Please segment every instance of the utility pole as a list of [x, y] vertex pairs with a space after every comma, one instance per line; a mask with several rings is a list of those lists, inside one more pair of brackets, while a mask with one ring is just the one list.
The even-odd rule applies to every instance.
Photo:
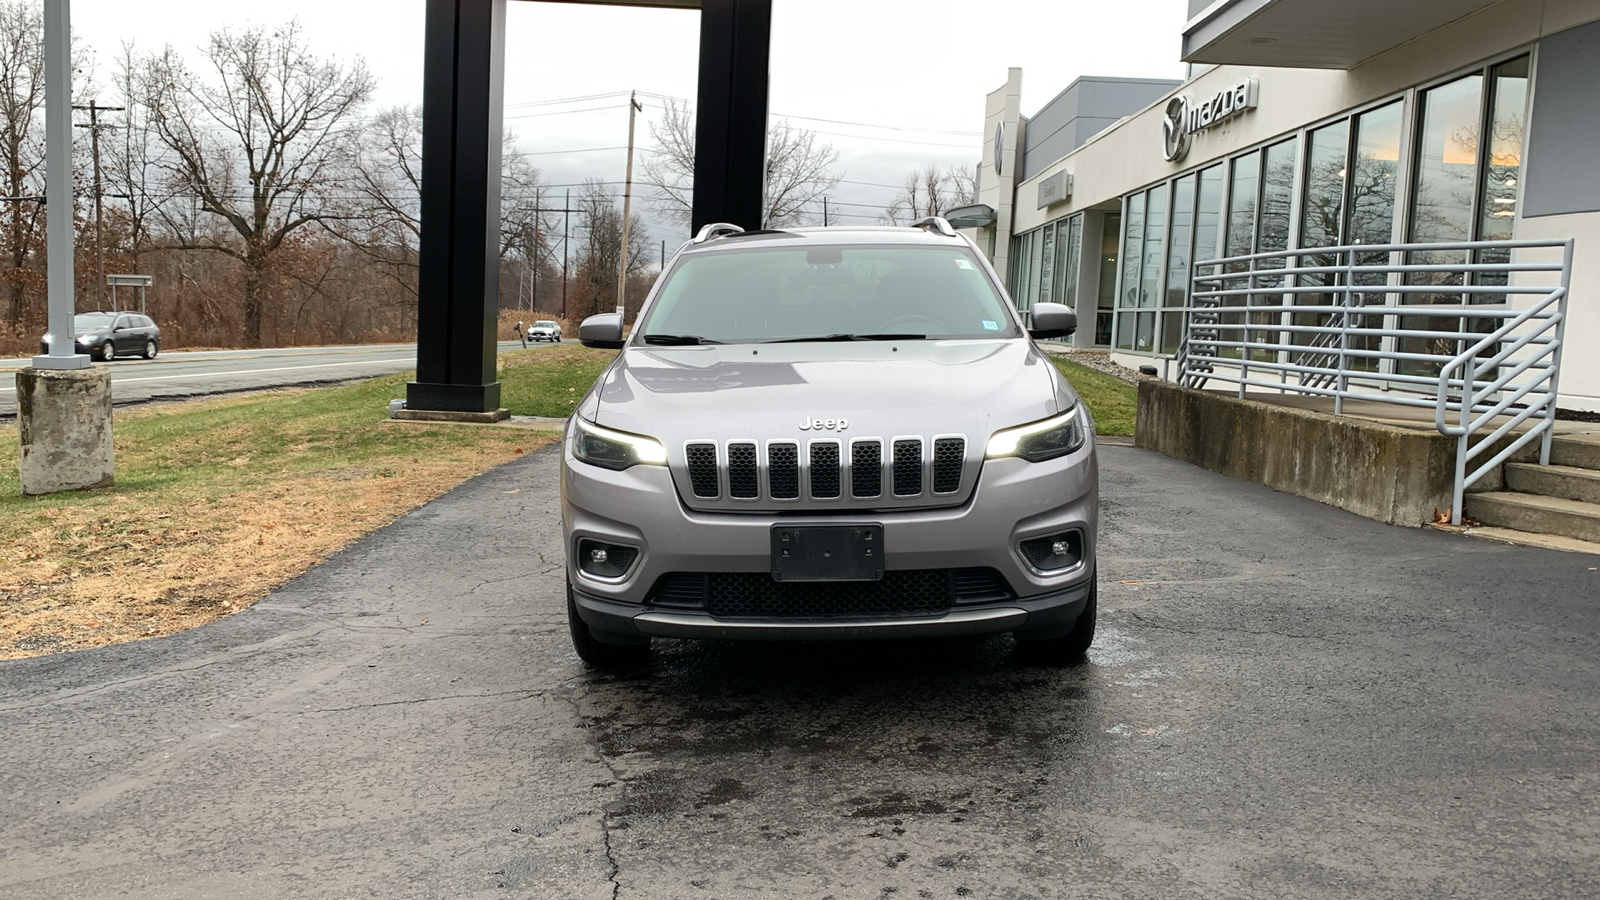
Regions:
[[568, 270], [570, 253], [569, 252], [570, 218], [570, 188], [566, 192], [566, 199], [564, 204], [566, 215], [564, 216], [563, 235], [562, 298], [562, 318], [565, 319], [567, 315]]
[[823, 224], [825, 228], [829, 225], [829, 216], [828, 199], [825, 194], [822, 199], [823, 201], [823, 217], [824, 221]]
[[81, 124], [76, 127], [87, 127], [91, 133], [95, 227], [94, 231], [95, 281], [95, 292], [103, 292], [105, 288], [105, 277], [103, 259], [103, 241], [102, 237], [103, 203], [102, 173], [99, 136], [101, 126], [98, 122], [98, 111], [125, 111], [124, 107], [99, 106], [96, 99], [86, 106], [72, 106], [76, 110], [87, 110], [90, 114], [90, 123], [86, 126]]
[[631, 92], [629, 104], [629, 125], [626, 173], [619, 270], [619, 278], [617, 290], [617, 313], [625, 317], [625, 291], [629, 257], [631, 217], [631, 189], [633, 170], [635, 123], [636, 113], [644, 108], [636, 101], [636, 92]]
[[666, 242], [663, 238], [661, 242], [661, 257], [660, 270], [664, 272], [666, 257], [665, 259]]

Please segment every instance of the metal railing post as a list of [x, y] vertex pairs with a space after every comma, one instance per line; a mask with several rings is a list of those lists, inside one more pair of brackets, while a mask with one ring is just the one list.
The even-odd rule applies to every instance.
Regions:
[[1458, 441], [1451, 511], [1451, 524], [1457, 526], [1462, 525], [1464, 499], [1467, 455], [1471, 433], [1467, 426], [1471, 416], [1472, 401], [1471, 396], [1471, 386], [1476, 383], [1477, 361], [1475, 354], [1467, 360], [1464, 372], [1465, 382], [1463, 387], [1461, 417], [1462, 432], [1458, 437]]
[[1246, 382], [1249, 377], [1249, 362], [1253, 349], [1248, 346], [1252, 341], [1253, 314], [1249, 311], [1254, 305], [1256, 286], [1255, 274], [1256, 270], [1256, 259], [1252, 256], [1249, 261], [1247, 271], [1246, 292], [1244, 296], [1243, 333], [1242, 345], [1240, 352], [1241, 373], [1238, 394], [1239, 399], [1244, 399], [1246, 392]]
[[1350, 250], [1347, 257], [1346, 282], [1344, 294], [1344, 312], [1341, 324], [1338, 374], [1335, 399], [1335, 414], [1340, 415], [1343, 411], [1343, 403], [1349, 385], [1348, 370], [1349, 330], [1351, 325], [1356, 256], [1355, 251]]
[[1567, 314], [1575, 239], [1569, 238], [1564, 243], [1560, 286], [1561, 296], [1558, 301], [1554, 343], [1547, 351], [1553, 368], [1547, 389], [1549, 395], [1546, 430], [1541, 442], [1540, 464], [1546, 466], [1550, 464], [1559, 393], [1559, 378], [1564, 346], [1564, 332]]

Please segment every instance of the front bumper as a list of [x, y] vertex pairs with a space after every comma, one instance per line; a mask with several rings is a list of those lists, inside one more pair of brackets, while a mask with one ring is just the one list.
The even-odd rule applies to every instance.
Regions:
[[[1086, 603], [1094, 578], [1098, 495], [1097, 463], [1092, 437], [1080, 451], [1038, 464], [1012, 458], [985, 461], [974, 492], [963, 505], [947, 508], [825, 515], [697, 513], [683, 505], [667, 467], [641, 464], [619, 472], [587, 465], [565, 451], [561, 498], [568, 573], [579, 614], [599, 638], [635, 639], [645, 636], [791, 640], [943, 636], [1018, 631], [1033, 637], [1049, 637], [1069, 630]], [[868, 619], [722, 619], [703, 611], [655, 607], [646, 602], [659, 577], [671, 572], [769, 573], [772, 526], [783, 525], [881, 523], [884, 529], [884, 567], [889, 570], [991, 568], [1002, 575], [1015, 597], [990, 603], [960, 605], [941, 616]], [[1082, 559], [1072, 568], [1046, 575], [1032, 568], [1017, 547], [1022, 540], [1074, 530], [1081, 532]], [[576, 567], [576, 542], [585, 538], [637, 547], [640, 555], [624, 577], [600, 580]]]

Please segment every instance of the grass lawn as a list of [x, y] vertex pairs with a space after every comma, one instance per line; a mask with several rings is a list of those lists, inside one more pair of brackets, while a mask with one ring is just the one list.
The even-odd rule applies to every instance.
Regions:
[[[558, 439], [553, 431], [388, 422], [386, 401], [403, 395], [409, 372], [336, 388], [280, 392], [122, 410], [115, 412], [116, 487], [23, 499], [18, 482], [15, 425], [0, 427], [0, 659], [94, 646], [182, 630], [243, 608], [344, 545], [471, 477]], [[503, 397], [507, 406], [519, 413], [565, 417], [613, 353], [563, 346], [509, 354], [502, 358]]]
[[1052, 361], [1089, 407], [1095, 421], [1096, 433], [1102, 435], [1134, 435], [1137, 400], [1137, 387], [1058, 356]]

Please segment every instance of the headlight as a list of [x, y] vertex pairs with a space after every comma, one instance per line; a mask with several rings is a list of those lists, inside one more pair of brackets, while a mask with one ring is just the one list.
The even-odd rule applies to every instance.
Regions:
[[1066, 413], [1040, 421], [996, 432], [987, 445], [986, 458], [1019, 457], [1032, 462], [1044, 461], [1073, 452], [1084, 444], [1086, 433], [1080, 407], [1076, 406]]
[[654, 438], [607, 429], [576, 417], [572, 420], [574, 428], [571, 443], [573, 454], [579, 459], [591, 464], [614, 470], [622, 470], [637, 464], [666, 465], [667, 457], [664, 446]]

